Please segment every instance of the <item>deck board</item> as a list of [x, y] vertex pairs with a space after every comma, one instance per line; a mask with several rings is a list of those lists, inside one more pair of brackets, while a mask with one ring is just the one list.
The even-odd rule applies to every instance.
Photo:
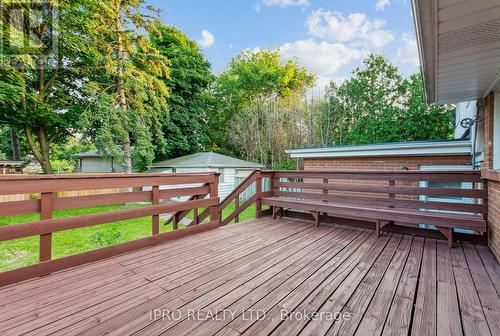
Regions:
[[[0, 288], [0, 335], [160, 335], [319, 335], [464, 335], [495, 335], [500, 333], [500, 269], [487, 247], [461, 243], [449, 251], [445, 242], [398, 234], [384, 234], [379, 238], [370, 230], [336, 225], [315, 227], [311, 222], [292, 219], [272, 220], [266, 217], [198, 234], [63, 271], [47, 276]], [[336, 312], [351, 314], [349, 320], [314, 319], [300, 318], [301, 314]], [[151, 319], [153, 309], [167, 309], [180, 312], [179, 319]], [[189, 313], [197, 310], [204, 314], [196, 316]]]

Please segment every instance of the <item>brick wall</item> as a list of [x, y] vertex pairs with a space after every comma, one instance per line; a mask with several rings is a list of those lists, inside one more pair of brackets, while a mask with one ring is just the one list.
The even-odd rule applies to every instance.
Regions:
[[482, 176], [488, 180], [488, 240], [489, 246], [498, 261], [500, 261], [500, 172], [492, 170], [493, 166], [493, 142], [494, 120], [494, 94], [492, 91], [487, 97], [484, 118], [484, 161], [481, 166], [482, 172]]
[[398, 171], [403, 167], [407, 167], [410, 170], [418, 170], [421, 165], [467, 165], [471, 163], [471, 157], [467, 155], [460, 156], [453, 156], [431, 157], [424, 156], [416, 157], [382, 157], [360, 158], [330, 158], [304, 159], [304, 170], [314, 170], [319, 171], [324, 170], [328, 171], [339, 170], [353, 171], [354, 170], [375, 170]]
[[492, 251], [498, 260], [500, 260], [500, 182], [491, 180], [488, 183], [488, 201], [489, 207], [488, 212], [488, 220], [489, 226], [488, 237], [489, 245]]
[[[313, 171], [353, 171], [372, 170], [395, 171], [400, 171], [402, 167], [406, 167], [410, 170], [419, 170], [420, 165], [467, 165], [471, 163], [471, 156], [467, 155], [453, 156], [433, 157], [429, 156], [411, 157], [382, 157], [360, 158], [330, 158], [304, 159], [304, 170]], [[336, 180], [335, 183], [342, 184], [386, 185], [388, 181], [344, 180]], [[348, 195], [355, 196], [381, 197], [381, 194], [364, 193], [354, 192], [341, 192], [329, 191], [328, 194]], [[406, 182], [398, 181], [396, 186], [418, 186], [418, 182]], [[396, 198], [401, 199], [417, 199], [419, 196], [397, 195]], [[322, 181], [315, 181], [311, 180], [306, 182], [317, 183]]]

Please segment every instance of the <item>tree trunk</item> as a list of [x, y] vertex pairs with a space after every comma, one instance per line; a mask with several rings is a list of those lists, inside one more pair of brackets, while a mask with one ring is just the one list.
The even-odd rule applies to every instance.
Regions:
[[40, 147], [41, 154], [42, 158], [42, 162], [40, 162], [42, 166], [42, 168], [45, 174], [52, 174], [53, 172], [50, 160], [50, 145], [47, 136], [45, 128], [41, 126], [38, 131], [38, 136]]
[[38, 145], [30, 129], [25, 126], [24, 130], [27, 142], [30, 148], [36, 159], [39, 163], [45, 175], [46, 174], [52, 174], [53, 172], [50, 160], [50, 145], [47, 139], [46, 133], [44, 128], [40, 127], [37, 131], [38, 131]]
[[12, 157], [13, 160], [20, 160], [21, 156], [20, 152], [20, 148], [19, 139], [16, 133], [12, 127], [10, 130], [11, 145]]
[[125, 172], [128, 174], [132, 173], [132, 169], [131, 150], [130, 138], [127, 133], [125, 140], [123, 144], [123, 148], [124, 162]]
[[[120, 14], [120, 8], [116, 8], [118, 14], [115, 23], [117, 31], [117, 39], [118, 53], [117, 51], [118, 62], [117, 77], [118, 91], [120, 103], [120, 108], [125, 115], [127, 112], [127, 102], [125, 90], [124, 85], [124, 66], [126, 55], [125, 55], [123, 43], [121, 33], [122, 24]], [[129, 133], [129, 128], [127, 123], [127, 119], [124, 115], [121, 119], [122, 119], [124, 124], [123, 126], [125, 133], [125, 138], [122, 143], [123, 149], [124, 163], [125, 173], [132, 173], [131, 149], [131, 145]]]

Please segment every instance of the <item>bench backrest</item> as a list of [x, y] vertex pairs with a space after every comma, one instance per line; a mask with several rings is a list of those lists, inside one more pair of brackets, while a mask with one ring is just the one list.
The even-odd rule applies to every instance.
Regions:
[[435, 211], [444, 213], [487, 214], [487, 191], [485, 184], [478, 171], [407, 171], [385, 172], [378, 171], [356, 172], [346, 172], [281, 171], [274, 172], [272, 180], [273, 196], [278, 197], [293, 198], [371, 207], [394, 208]]

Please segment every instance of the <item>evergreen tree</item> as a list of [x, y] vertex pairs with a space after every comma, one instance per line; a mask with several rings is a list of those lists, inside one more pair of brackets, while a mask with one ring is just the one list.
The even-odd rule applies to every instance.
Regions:
[[119, 157], [118, 152], [122, 151], [125, 170], [128, 174], [132, 172], [132, 156], [136, 168], [143, 171], [152, 162], [156, 151], [164, 151], [165, 143], [161, 132], [160, 119], [168, 113], [167, 106], [168, 89], [163, 79], [169, 76], [168, 59], [152, 46], [149, 36], [161, 33], [156, 29], [159, 23], [156, 11], [142, 0], [108, 0], [99, 2], [95, 11], [93, 42], [98, 48], [97, 69], [86, 87], [86, 92], [94, 96], [86, 117], [87, 133], [93, 138], [98, 148], [106, 154]]
[[169, 108], [169, 115], [163, 114], [161, 118], [162, 128], [166, 143], [166, 153], [157, 152], [157, 158], [169, 158], [203, 150], [211, 144], [207, 132], [207, 112], [211, 103], [209, 88], [215, 78], [211, 73], [210, 64], [206, 59], [197, 44], [186, 35], [174, 26], [161, 25], [159, 29], [160, 33], [151, 36], [153, 44], [163, 56], [170, 60], [170, 79], [163, 79], [169, 90], [168, 104]]

